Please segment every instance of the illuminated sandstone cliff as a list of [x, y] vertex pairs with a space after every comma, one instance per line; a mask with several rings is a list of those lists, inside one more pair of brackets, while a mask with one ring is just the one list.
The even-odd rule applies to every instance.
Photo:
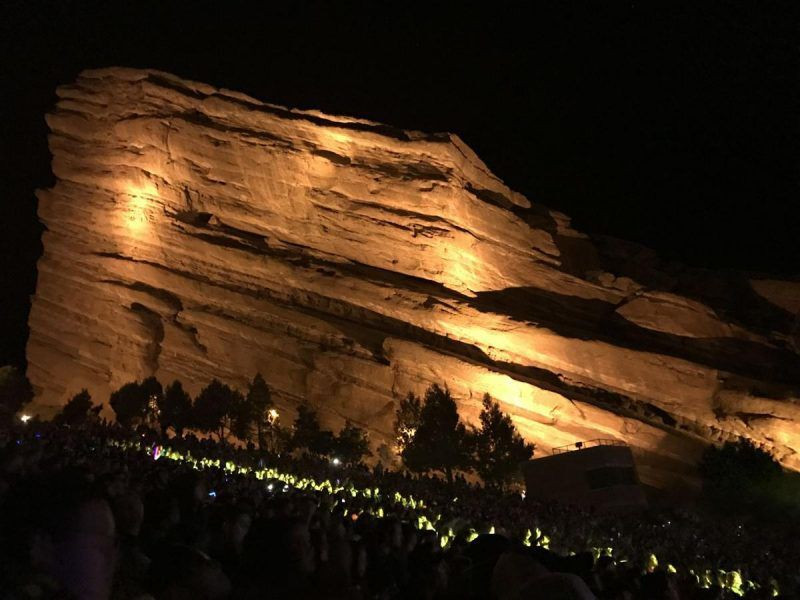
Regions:
[[568, 218], [510, 191], [455, 135], [405, 131], [372, 122], [274, 106], [243, 95], [151, 71], [115, 68], [84, 72], [74, 84], [59, 88], [56, 109], [47, 116], [56, 185], [39, 193], [39, 215], [47, 229], [30, 319], [29, 374], [44, 412], [86, 386], [99, 401], [126, 381], [154, 374], [164, 383], [179, 377], [193, 393], [215, 376], [241, 388], [259, 369], [275, 391], [287, 421], [296, 402], [307, 397], [334, 429], [347, 417], [370, 429], [374, 443], [387, 439], [398, 397], [444, 381], [457, 397], [465, 419], [475, 421], [484, 391], [499, 399], [541, 454], [556, 446], [600, 437], [621, 439], [635, 447], [644, 479], [655, 482], [664, 472], [682, 473], [706, 443], [744, 435], [770, 447], [786, 465], [800, 469], [800, 375], [796, 315], [800, 307], [800, 284], [747, 278], [663, 264], [644, 248], [607, 239], [594, 240], [572, 229]]

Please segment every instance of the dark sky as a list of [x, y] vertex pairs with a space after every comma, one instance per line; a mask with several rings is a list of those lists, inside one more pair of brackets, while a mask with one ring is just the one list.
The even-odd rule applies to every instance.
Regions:
[[52, 184], [43, 115], [55, 103], [54, 87], [72, 80], [84, 68], [117, 65], [159, 68], [184, 77], [238, 90], [274, 103], [365, 117], [406, 128], [456, 132], [508, 184], [534, 201], [568, 213], [581, 230], [635, 240], [690, 265], [800, 274], [800, 213], [797, 190], [800, 141], [798, 121], [798, 41], [791, 3], [745, 2], [710, 3], [661, 3], [648, 1], [578, 3], [520, 2], [517, 9], [464, 8], [464, 3], [367, 2], [363, 3], [261, 1], [243, 5], [227, 2], [4, 0], [0, 9], [2, 117], [2, 212], [0, 216], [0, 292], [2, 300], [0, 364], [23, 362], [29, 296], [34, 291], [40, 232], [33, 190]]

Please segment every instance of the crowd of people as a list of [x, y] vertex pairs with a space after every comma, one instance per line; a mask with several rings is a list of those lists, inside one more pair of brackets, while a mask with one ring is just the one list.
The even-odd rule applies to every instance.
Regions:
[[687, 510], [621, 516], [597, 514], [570, 506], [525, 500], [520, 494], [488, 490], [459, 479], [450, 485], [436, 478], [293, 455], [277, 456], [192, 437], [165, 439], [150, 431], [136, 432], [98, 423], [75, 428], [32, 422], [0, 434], [0, 598], [146, 599], [297, 598], [361, 599], [425, 598], [572, 599], [664, 599], [797, 597], [800, 547], [791, 528], [769, 531], [722, 519], [702, 519]]

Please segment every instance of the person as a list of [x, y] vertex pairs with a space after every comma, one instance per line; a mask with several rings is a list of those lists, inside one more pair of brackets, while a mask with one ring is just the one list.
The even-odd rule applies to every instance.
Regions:
[[242, 564], [242, 577], [243, 581], [242, 598], [262, 598], [263, 590], [269, 589], [270, 598], [300, 598], [313, 597], [313, 584], [312, 577], [315, 571], [314, 549], [312, 545], [307, 523], [303, 518], [289, 517], [274, 517], [255, 521], [244, 540], [244, 554]]
[[142, 597], [145, 593], [144, 582], [151, 567], [152, 562], [141, 546], [139, 538], [144, 516], [144, 505], [139, 495], [132, 492], [124, 492], [112, 499], [112, 507], [115, 519], [118, 541], [118, 556], [117, 567], [112, 594], [115, 598], [125, 599]]
[[117, 556], [115, 521], [110, 505], [91, 485], [84, 474], [69, 469], [56, 477], [36, 481], [14, 491], [14, 501], [4, 504], [5, 525], [17, 535], [22, 548], [27, 549], [27, 561], [21, 565], [18, 584], [11, 598], [56, 597], [66, 594], [80, 600], [106, 600], [110, 597]]
[[175, 544], [165, 548], [154, 562], [150, 578], [150, 586], [158, 600], [223, 600], [230, 597], [232, 584], [217, 562], [198, 549], [184, 544]]
[[[560, 599], [655, 600], [740, 599], [736, 593], [718, 586], [752, 579], [762, 583], [760, 590], [745, 586], [744, 600], [773, 595], [769, 577], [779, 577], [784, 598], [798, 597], [793, 569], [800, 557], [793, 529], [766, 532], [719, 525], [676, 513], [639, 516], [634, 520], [596, 514], [556, 503], [525, 503], [518, 496], [468, 487], [457, 492], [431, 477], [336, 468], [344, 486], [339, 492], [312, 486], [300, 490], [275, 479], [264, 480], [220, 468], [194, 469], [187, 461], [155, 459], [136, 445], [119, 446], [118, 431], [94, 426], [88, 430], [44, 428], [0, 439], [0, 480], [5, 481], [0, 499], [0, 598], [27, 599], [74, 598], [128, 600], [160, 599], [222, 600], [226, 598], [321, 598], [329, 600], [364, 600], [368, 598]], [[248, 453], [211, 442], [182, 440], [182, 452], [241, 463], [248, 460]], [[324, 479], [331, 476], [328, 465], [284, 457], [278, 468]], [[364, 487], [381, 488], [381, 494], [359, 494]], [[416, 498], [414, 504], [398, 498], [394, 492]], [[688, 569], [701, 569], [695, 579]], [[729, 569], [722, 580], [719, 567]]]

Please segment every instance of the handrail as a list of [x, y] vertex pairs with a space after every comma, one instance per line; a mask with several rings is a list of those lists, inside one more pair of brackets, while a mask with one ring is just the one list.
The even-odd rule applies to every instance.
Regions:
[[591, 447], [602, 446], [627, 446], [626, 443], [618, 440], [610, 439], [594, 439], [592, 440], [575, 442], [574, 444], [570, 444], [554, 448], [551, 450], [553, 455], [581, 450]]

